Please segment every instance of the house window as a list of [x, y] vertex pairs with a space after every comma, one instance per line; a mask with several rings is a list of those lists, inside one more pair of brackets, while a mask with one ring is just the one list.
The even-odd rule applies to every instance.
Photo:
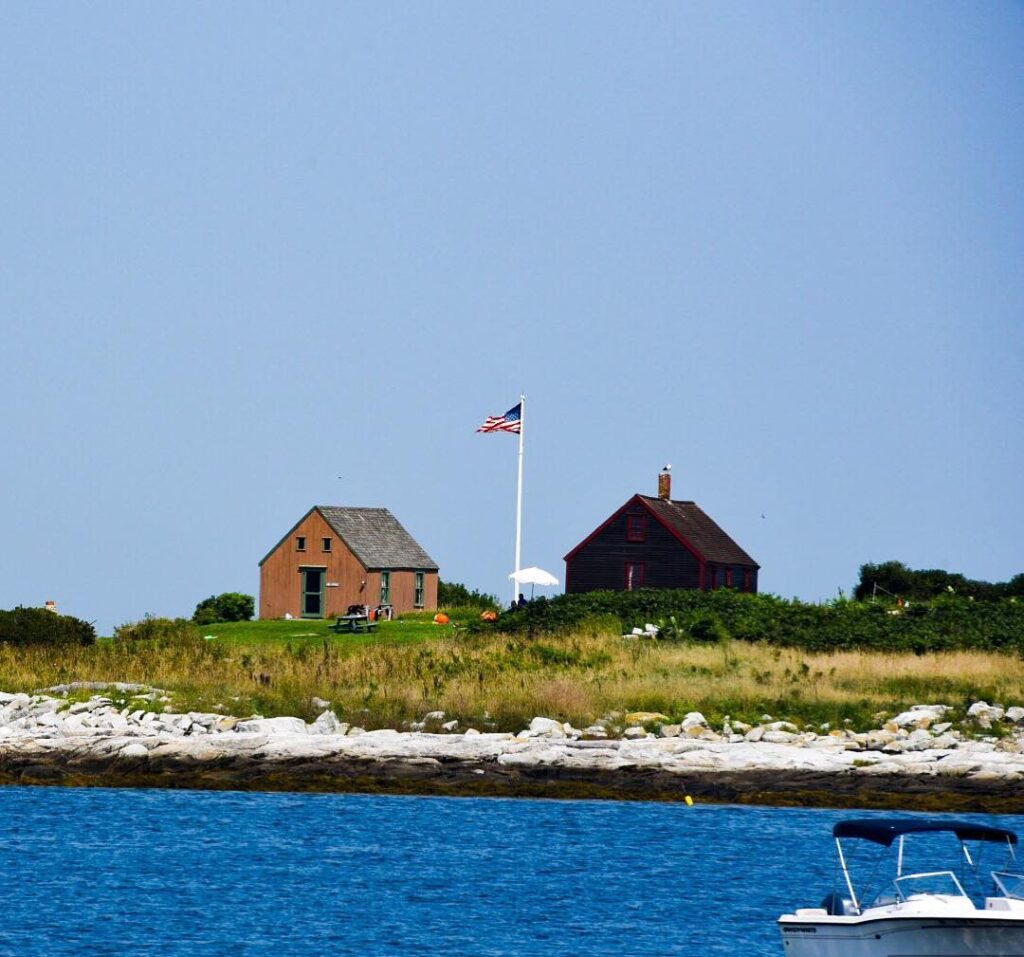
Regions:
[[643, 587], [645, 575], [645, 564], [637, 562], [627, 562], [625, 566], [625, 590], [630, 591], [638, 590]]
[[743, 569], [743, 583], [742, 590], [745, 592], [752, 592], [752, 573], [750, 569]]
[[332, 539], [329, 537], [324, 537], [322, 540], [322, 548], [323, 552], [331, 552], [332, 548]]
[[423, 572], [415, 572], [415, 586], [414, 603], [415, 607], [422, 608], [424, 605], [424, 582], [425, 576]]
[[733, 587], [733, 570], [731, 567], [725, 569], [725, 587], [729, 588]]
[[716, 570], [715, 566], [709, 564], [707, 567], [707, 590], [714, 590], [716, 586]]
[[380, 574], [380, 604], [390, 604], [390, 571], [382, 570]]
[[626, 538], [628, 542], [643, 542], [646, 540], [647, 516], [642, 514], [627, 514], [626, 519]]
[[296, 550], [301, 552], [306, 550], [306, 536], [296, 536]]

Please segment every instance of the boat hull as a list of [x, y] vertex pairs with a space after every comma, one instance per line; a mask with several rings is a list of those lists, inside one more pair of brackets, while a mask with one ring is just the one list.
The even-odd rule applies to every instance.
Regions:
[[785, 957], [1024, 957], [1024, 921], [982, 917], [966, 918], [889, 917], [876, 919], [844, 921], [780, 921]]

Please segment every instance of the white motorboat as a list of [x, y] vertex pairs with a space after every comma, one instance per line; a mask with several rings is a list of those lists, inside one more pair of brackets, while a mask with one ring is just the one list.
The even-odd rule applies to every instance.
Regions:
[[[801, 908], [778, 918], [786, 957], [1024, 957], [1024, 874], [1014, 873], [1017, 836], [1013, 831], [961, 821], [935, 819], [879, 818], [841, 821], [833, 829], [837, 855], [837, 884], [842, 875], [841, 890], [833, 890], [817, 908]], [[890, 849], [896, 844], [895, 878], [875, 894], [866, 886], [859, 898], [843, 846], [843, 839], [863, 840]], [[960, 841], [958, 869], [904, 873], [904, 843], [906, 836], [947, 831]], [[982, 847], [1004, 847], [1008, 858], [1002, 869], [985, 873], [980, 869]]]

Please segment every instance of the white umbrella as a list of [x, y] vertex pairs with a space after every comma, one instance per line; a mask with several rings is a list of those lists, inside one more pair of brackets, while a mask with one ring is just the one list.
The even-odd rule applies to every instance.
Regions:
[[558, 579], [546, 571], [538, 567], [531, 566], [520, 570], [509, 575], [509, 579], [520, 585], [531, 584], [531, 598], [532, 596], [534, 587], [538, 585], [542, 587], [555, 587], [559, 584]]

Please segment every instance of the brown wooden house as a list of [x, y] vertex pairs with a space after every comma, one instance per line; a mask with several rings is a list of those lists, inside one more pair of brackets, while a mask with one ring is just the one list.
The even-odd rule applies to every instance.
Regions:
[[395, 613], [422, 609], [431, 611], [437, 607], [438, 566], [387, 509], [321, 506], [311, 508], [260, 562], [260, 618], [324, 618], [345, 614], [350, 605], [391, 605]]
[[636, 494], [565, 556], [566, 567], [565, 592], [583, 592], [595, 590], [635, 590], [641, 588], [678, 588], [708, 590], [726, 587], [756, 593], [759, 565], [693, 501], [672, 501], [670, 474], [666, 468], [659, 476], [658, 497]]

